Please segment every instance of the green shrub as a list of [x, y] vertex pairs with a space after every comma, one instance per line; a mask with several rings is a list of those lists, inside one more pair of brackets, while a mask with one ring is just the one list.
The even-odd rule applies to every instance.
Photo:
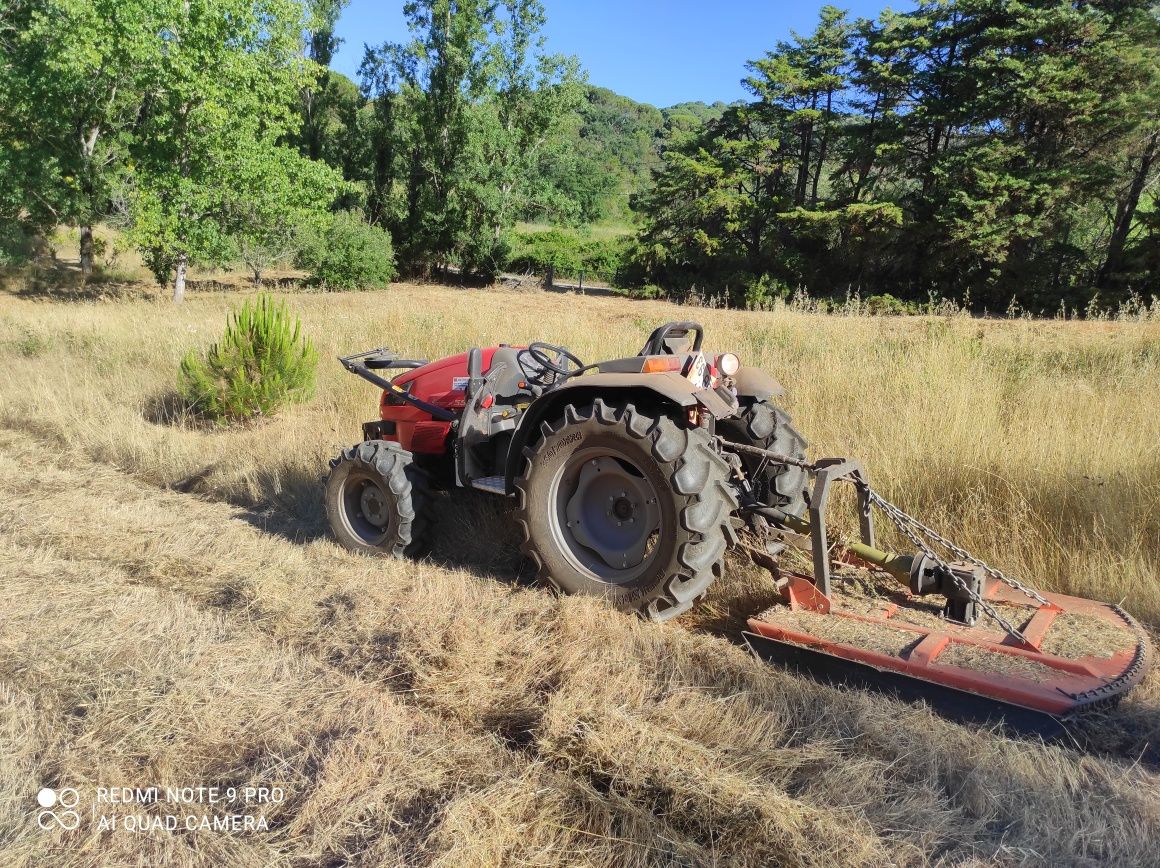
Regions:
[[744, 305], [747, 310], [771, 310], [777, 300], [785, 301], [790, 294], [789, 287], [783, 282], [767, 274], [763, 274], [758, 278], [750, 282], [745, 290]]
[[18, 221], [8, 218], [0, 218], [0, 266], [5, 266], [23, 263], [32, 257], [34, 244], [32, 236]]
[[340, 212], [335, 214], [325, 229], [306, 238], [298, 258], [299, 263], [327, 288], [336, 289], [374, 288], [387, 286], [397, 275], [391, 237], [385, 230], [367, 223], [356, 212]]
[[576, 274], [582, 267], [581, 241], [575, 234], [556, 229], [534, 232], [516, 232], [511, 235], [511, 251], [507, 269], [518, 272], [528, 271], [543, 272], [550, 266], [555, 268], [557, 274]]
[[628, 291], [631, 298], [642, 300], [658, 300], [666, 298], [668, 296], [662, 288], [654, 284], [646, 284], [642, 286], [630, 288]]
[[292, 319], [285, 303], [261, 293], [255, 300], [247, 300], [239, 310], [231, 313], [224, 336], [203, 355], [191, 350], [182, 361], [179, 374], [179, 391], [196, 414], [215, 421], [235, 421], [274, 414], [285, 402], [306, 400], [312, 390], [318, 355], [309, 339], [301, 335], [299, 318]]
[[512, 233], [510, 239], [511, 251], [507, 265], [508, 271], [545, 273], [549, 266], [554, 268], [557, 276], [563, 278], [574, 278], [583, 272], [606, 279], [619, 286], [618, 276], [624, 264], [631, 239], [627, 237], [617, 238], [589, 238], [574, 231], [551, 229], [542, 231]]
[[869, 296], [865, 302], [868, 312], [872, 315], [909, 315], [915, 313], [914, 305], [905, 302], [888, 293]]
[[465, 242], [460, 249], [459, 264], [465, 275], [470, 275], [489, 283], [493, 281], [504, 268], [510, 257], [509, 241], [505, 238], [497, 238], [492, 235], [480, 235]]

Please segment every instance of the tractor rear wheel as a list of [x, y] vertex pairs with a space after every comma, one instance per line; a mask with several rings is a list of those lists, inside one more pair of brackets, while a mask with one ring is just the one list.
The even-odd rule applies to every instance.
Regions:
[[700, 428], [686, 428], [664, 415], [651, 416], [630, 405], [615, 409], [598, 400], [580, 408], [569, 404], [556, 424], [542, 424], [543, 439], [527, 450], [523, 476], [517, 480], [518, 520], [524, 535], [523, 551], [535, 562], [540, 578], [564, 593], [581, 593], [604, 598], [623, 611], [635, 611], [652, 620], [664, 621], [689, 609], [721, 573], [725, 549], [736, 538], [729, 520], [738, 503], [729, 482], [729, 464], [714, 451], [708, 434]]
[[415, 465], [412, 454], [393, 442], [378, 440], [364, 442], [343, 451], [340, 457], [332, 460], [324, 497], [329, 524], [337, 540], [345, 547], [353, 551], [397, 557], [416, 556], [424, 550], [425, 533], [429, 526], [428, 509], [430, 500], [426, 475]]
[[[769, 401], [759, 400], [742, 407], [741, 416], [718, 422], [717, 431], [725, 440], [768, 450], [798, 460], [805, 460], [807, 443], [803, 436], [795, 429], [788, 414]], [[806, 493], [809, 477], [806, 470], [793, 464], [777, 463], [762, 457], [742, 454], [740, 457], [757, 499], [762, 503], [799, 517], [806, 512]]]

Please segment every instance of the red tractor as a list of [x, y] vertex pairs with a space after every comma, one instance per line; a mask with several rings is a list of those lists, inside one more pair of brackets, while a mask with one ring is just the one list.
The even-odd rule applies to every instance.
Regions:
[[[838, 457], [806, 461], [805, 442], [775, 402], [783, 390], [766, 372], [742, 365], [735, 354], [704, 351], [702, 325], [675, 321], [657, 329], [636, 356], [586, 364], [564, 347], [538, 342], [522, 347], [502, 345], [430, 362], [403, 359], [383, 348], [339, 359], [346, 368], [381, 388], [380, 419], [363, 424], [363, 441], [334, 458], [324, 494], [330, 525], [339, 541], [352, 550], [394, 556], [421, 555], [431, 526], [431, 490], [469, 487], [516, 500], [524, 552], [537, 566], [539, 577], [563, 592], [600, 596], [617, 607], [662, 622], [690, 609], [722, 572], [726, 549], [736, 544], [772, 572], [784, 603], [749, 619], [745, 640], [757, 656], [857, 684], [869, 683], [926, 699], [955, 716], [1003, 720], [1048, 735], [1081, 712], [1113, 704], [1143, 677], [1152, 657], [1147, 635], [1121, 607], [1058, 594], [1041, 593], [980, 560], [873, 491], [859, 462]], [[856, 489], [860, 538], [836, 551], [887, 580], [888, 591], [854, 605], [831, 580], [832, 547], [827, 534], [826, 510], [832, 486], [849, 483]], [[897, 554], [875, 547], [874, 512], [885, 516], [914, 547], [914, 554]], [[781, 571], [775, 558], [789, 540], [813, 552], [812, 576]], [[1098, 639], [1087, 644], [1065, 641], [1071, 631]], [[374, 372], [402, 369], [392, 380]]]
[[[658, 621], [688, 610], [721, 572], [724, 552], [737, 539], [734, 517], [741, 497], [795, 517], [804, 513], [807, 474], [800, 466], [723, 452], [718, 437], [803, 460], [806, 443], [774, 401], [784, 391], [766, 372], [742, 365], [735, 354], [703, 351], [704, 327], [692, 322], [673, 322], [656, 329], [638, 355], [587, 365], [564, 347], [538, 342], [522, 347], [500, 345], [431, 362], [405, 359], [381, 349], [339, 359], [346, 368], [381, 387], [380, 419], [363, 425], [364, 442], [347, 450], [335, 461], [326, 488], [327, 513], [336, 538], [350, 549], [401, 556], [421, 553], [431, 526], [429, 489], [467, 487], [517, 499], [525, 553], [536, 563], [540, 577], [563, 592], [592, 594]], [[744, 477], [734, 465], [749, 465], [745, 492], [738, 490]], [[404, 370], [389, 381], [374, 371]]]

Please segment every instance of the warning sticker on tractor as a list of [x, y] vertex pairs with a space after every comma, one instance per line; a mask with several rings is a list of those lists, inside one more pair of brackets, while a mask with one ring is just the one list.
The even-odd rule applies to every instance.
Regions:
[[452, 381], [452, 391], [465, 391], [470, 381], [469, 377], [464, 376], [460, 377], [454, 377]]

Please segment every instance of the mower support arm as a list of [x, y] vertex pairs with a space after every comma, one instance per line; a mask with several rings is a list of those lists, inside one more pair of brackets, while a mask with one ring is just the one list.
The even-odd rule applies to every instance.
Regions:
[[363, 361], [357, 358], [339, 357], [340, 362], [346, 370], [381, 388], [385, 391], [442, 421], [453, 421], [457, 418], [456, 414], [444, 408], [413, 396], [390, 381], [372, 372]]

